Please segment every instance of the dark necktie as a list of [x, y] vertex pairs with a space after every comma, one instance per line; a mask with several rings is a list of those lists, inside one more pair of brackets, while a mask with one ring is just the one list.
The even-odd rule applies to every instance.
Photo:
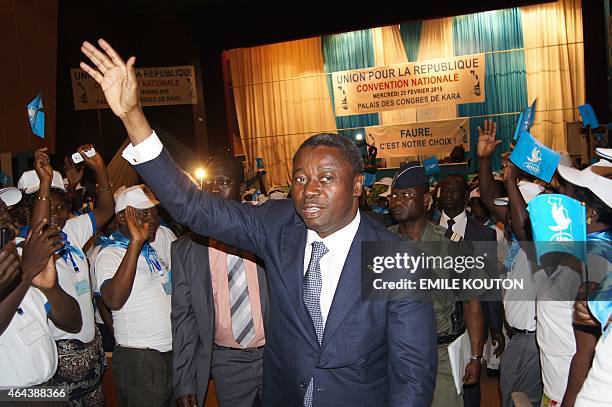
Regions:
[[[324, 330], [324, 324], [320, 304], [320, 300], [322, 284], [322, 280], [320, 262], [321, 258], [329, 251], [324, 244], [324, 242], [312, 242], [312, 251], [310, 260], [303, 282], [303, 301], [309, 313], [313, 323], [319, 344], [321, 344]], [[314, 386], [313, 379], [311, 378], [305, 395], [304, 402], [304, 407], [312, 407], [313, 401], [313, 392]]]
[[448, 219], [447, 222], [447, 229], [445, 233], [445, 237], [446, 237], [449, 239], [451, 239], [454, 232], [453, 233], [452, 227], [456, 222], [452, 219]]

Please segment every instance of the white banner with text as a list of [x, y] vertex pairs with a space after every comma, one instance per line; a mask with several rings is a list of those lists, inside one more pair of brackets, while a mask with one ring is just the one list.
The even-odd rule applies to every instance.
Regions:
[[[141, 105], [146, 106], [177, 105], [188, 104], [197, 104], [195, 70], [193, 66], [173, 66], [169, 67], [158, 67], [136, 68], [136, 74], [140, 89]], [[71, 73], [73, 95], [75, 110], [98, 109], [108, 108], [104, 94], [98, 83], [89, 75], [79, 68], [72, 68]]]
[[459, 118], [457, 119], [414, 123], [401, 125], [373, 126], [365, 128], [367, 142], [377, 147], [377, 156], [381, 158], [390, 157], [401, 157], [415, 155], [426, 155], [449, 152], [456, 146], [463, 145], [467, 152], [470, 148], [469, 118]]
[[335, 116], [342, 116], [438, 105], [484, 102], [485, 58], [484, 54], [475, 54], [442, 59], [429, 60], [397, 65], [336, 72], [332, 73]]

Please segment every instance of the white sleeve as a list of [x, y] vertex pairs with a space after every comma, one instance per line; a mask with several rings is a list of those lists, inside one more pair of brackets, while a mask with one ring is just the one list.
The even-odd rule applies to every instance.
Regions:
[[85, 245], [95, 232], [91, 217], [94, 215], [87, 213], [74, 218], [68, 219], [63, 229], [67, 236], [70, 243], [81, 248]]
[[95, 260], [95, 279], [96, 281], [95, 292], [100, 292], [100, 288], [106, 280], [113, 278], [120, 264], [126, 251], [114, 248], [105, 248], [100, 251]]
[[122, 157], [128, 161], [132, 165], [140, 164], [154, 159], [160, 155], [163, 149], [163, 145], [162, 143], [154, 131], [153, 131], [151, 135], [139, 144], [134, 147], [131, 143], [122, 151]]
[[157, 232], [155, 241], [151, 244], [156, 251], [161, 261], [171, 270], [171, 243], [177, 239], [176, 235], [168, 228], [164, 226], [160, 226]]

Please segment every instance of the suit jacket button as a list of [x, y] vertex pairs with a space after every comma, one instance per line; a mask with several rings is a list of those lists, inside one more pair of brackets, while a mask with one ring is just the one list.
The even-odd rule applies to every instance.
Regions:
[[301, 386], [299, 387], [303, 389], [307, 388], [306, 383], [304, 382], [300, 382], [299, 386]]

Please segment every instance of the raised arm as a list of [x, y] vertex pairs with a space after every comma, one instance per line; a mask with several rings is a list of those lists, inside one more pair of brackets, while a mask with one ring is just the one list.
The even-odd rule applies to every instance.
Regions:
[[44, 219], [50, 219], [50, 195], [53, 172], [47, 152], [47, 148], [43, 148], [35, 151], [34, 160], [34, 168], [39, 179], [40, 185], [31, 215], [30, 225], [37, 225]]
[[84, 152], [94, 147], [89, 144], [79, 147], [78, 151], [83, 158], [85, 165], [91, 169], [95, 175], [98, 188], [95, 205], [93, 212], [96, 220], [96, 224], [98, 229], [104, 226], [111, 218], [114, 214], [114, 201], [112, 185], [109, 179], [104, 161], [98, 150], [93, 157], [88, 157]]
[[113, 112], [121, 119], [127, 131], [134, 150], [146, 140], [157, 146], [147, 159], [131, 161], [135, 168], [144, 181], [155, 194], [174, 219], [200, 234], [208, 236], [253, 253], [263, 258], [265, 237], [258, 215], [259, 209], [218, 198], [198, 189], [163, 149], [160, 142], [154, 134], [142, 110], [139, 99], [139, 91], [134, 68], [135, 57], [130, 57], [126, 64], [108, 43], [101, 39], [97, 42], [103, 51], [85, 41], [81, 49], [95, 67], [95, 69], [83, 62], [79, 65], [99, 83]]
[[143, 112], [140, 104], [138, 84], [134, 67], [136, 59], [133, 55], [125, 62], [113, 48], [103, 39], [99, 39], [98, 43], [104, 53], [87, 41], [82, 44], [81, 51], [94, 64], [95, 69], [82, 61], [79, 66], [95, 79], [100, 85], [105, 95], [107, 102], [112, 110], [122, 121], [128, 133], [130, 140], [134, 146], [139, 144], [151, 135], [152, 130]]
[[484, 120], [484, 129], [478, 128], [478, 134], [477, 155], [479, 159], [479, 177], [480, 199], [494, 216], [498, 219], [504, 220], [506, 208], [502, 206], [498, 206], [494, 205], [494, 200], [497, 196], [498, 191], [492, 174], [491, 161], [491, 157], [500, 143], [501, 145], [501, 140], [496, 140], [496, 123], [491, 120]]
[[509, 197], [508, 207], [510, 211], [512, 225], [512, 229], [519, 241], [528, 241], [532, 240], [530, 231], [529, 214], [527, 211], [527, 205], [518, 187], [518, 177], [519, 169], [508, 159], [504, 161], [504, 180]]

